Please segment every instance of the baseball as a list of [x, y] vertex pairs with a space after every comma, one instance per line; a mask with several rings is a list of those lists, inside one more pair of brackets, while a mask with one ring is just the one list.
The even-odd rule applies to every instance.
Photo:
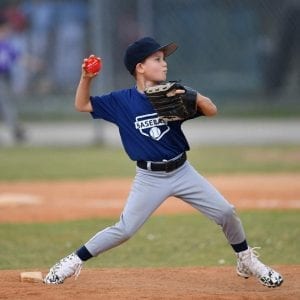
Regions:
[[156, 139], [160, 136], [161, 132], [159, 128], [158, 127], [155, 127], [151, 128], [150, 132], [150, 136], [154, 139]]
[[85, 63], [85, 68], [86, 72], [91, 73], [96, 73], [100, 71], [102, 66], [101, 61], [99, 58], [94, 57], [89, 57]]

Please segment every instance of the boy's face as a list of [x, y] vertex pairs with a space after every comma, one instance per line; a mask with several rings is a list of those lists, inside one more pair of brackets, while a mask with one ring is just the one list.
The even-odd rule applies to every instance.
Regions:
[[164, 81], [166, 80], [167, 70], [167, 63], [164, 58], [164, 54], [162, 51], [158, 51], [153, 54], [145, 59], [141, 64], [143, 70], [144, 78], [150, 81], [157, 82]]

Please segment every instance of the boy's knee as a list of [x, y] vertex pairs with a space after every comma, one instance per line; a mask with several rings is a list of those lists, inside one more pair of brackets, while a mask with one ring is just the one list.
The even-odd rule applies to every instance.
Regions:
[[221, 219], [223, 224], [231, 220], [233, 219], [231, 218], [235, 218], [236, 215], [235, 208], [234, 206], [229, 204], [230, 205], [228, 205], [222, 210], [222, 214]]
[[124, 228], [122, 232], [122, 236], [124, 241], [129, 240], [134, 234], [135, 233], [131, 231], [126, 228]]
[[124, 224], [126, 223], [120, 222], [119, 222], [114, 226], [117, 231], [117, 233], [119, 237], [119, 239], [123, 242], [129, 239], [134, 235], [135, 231], [127, 225]]

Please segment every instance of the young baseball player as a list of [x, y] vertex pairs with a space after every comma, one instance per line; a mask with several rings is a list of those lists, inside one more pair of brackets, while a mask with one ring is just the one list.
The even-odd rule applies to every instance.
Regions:
[[166, 89], [161, 86], [156, 89], [156, 85], [166, 81], [167, 71], [167, 63], [165, 58], [177, 49], [177, 45], [173, 43], [162, 46], [151, 38], [145, 37], [128, 46], [125, 54], [124, 61], [126, 68], [135, 77], [136, 85], [131, 88], [112, 92], [106, 95], [90, 97], [90, 89], [93, 78], [99, 73], [88, 73], [85, 68], [85, 58], [82, 68], [82, 75], [77, 90], [75, 100], [75, 106], [78, 111], [91, 113], [94, 119], [103, 119], [118, 125], [123, 147], [132, 161], [137, 161], [136, 175], [126, 204], [118, 222], [114, 225], [106, 228], [99, 232], [75, 252], [62, 259], [52, 267], [43, 282], [47, 284], [56, 284], [63, 283], [65, 279], [74, 275], [78, 276], [84, 262], [126, 241], [135, 234], [157, 208], [170, 196], [176, 196], [189, 204], [220, 225], [227, 239], [237, 256], [237, 274], [245, 278], [256, 276], [262, 284], [269, 287], [276, 287], [281, 285], [283, 279], [281, 275], [258, 260], [256, 253], [248, 246], [243, 228], [233, 206], [204, 178], [190, 165], [186, 158], [186, 152], [190, 148], [181, 128], [183, 121], [200, 116], [214, 116], [217, 112], [217, 108], [210, 99], [196, 92], [184, 87], [172, 91], [172, 95], [183, 95], [188, 94], [194, 104], [195, 113], [185, 119], [167, 120], [159, 117], [145, 93], [147, 89], [149, 94]]

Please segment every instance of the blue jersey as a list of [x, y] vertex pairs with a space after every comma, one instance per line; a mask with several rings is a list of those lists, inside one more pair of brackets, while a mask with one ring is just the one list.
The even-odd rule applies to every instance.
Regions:
[[94, 111], [91, 114], [94, 119], [103, 119], [113, 123], [118, 126], [123, 146], [129, 157], [135, 161], [141, 160], [150, 161], [161, 161], [165, 159], [169, 160], [175, 157], [181, 153], [189, 150], [189, 145], [182, 131], [181, 126], [184, 121], [177, 121], [167, 122], [158, 118], [158, 116], [146, 96], [134, 88], [116, 91], [106, 95], [91, 97], [91, 103]]

